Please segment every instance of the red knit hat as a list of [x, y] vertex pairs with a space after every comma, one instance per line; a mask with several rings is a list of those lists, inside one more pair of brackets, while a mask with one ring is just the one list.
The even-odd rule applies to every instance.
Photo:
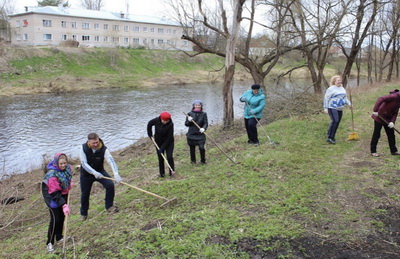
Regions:
[[171, 119], [171, 114], [167, 112], [162, 112], [160, 115], [161, 120], [167, 121]]

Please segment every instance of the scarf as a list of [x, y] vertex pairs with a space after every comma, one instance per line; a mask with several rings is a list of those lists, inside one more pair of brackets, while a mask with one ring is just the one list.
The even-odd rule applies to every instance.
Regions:
[[70, 165], [68, 164], [65, 170], [63, 172], [58, 166], [58, 161], [60, 156], [66, 154], [61, 153], [57, 153], [52, 161], [47, 165], [47, 169], [48, 171], [45, 176], [43, 181], [46, 185], [48, 184], [48, 180], [53, 177], [56, 177], [60, 183], [60, 187], [64, 190], [68, 190], [70, 186], [72, 178], [72, 170]]

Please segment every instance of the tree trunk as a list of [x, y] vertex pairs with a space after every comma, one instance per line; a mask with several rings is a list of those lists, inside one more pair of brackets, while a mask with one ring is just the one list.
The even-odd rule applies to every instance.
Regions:
[[234, 79], [233, 81], [235, 70], [235, 65], [230, 65], [229, 67], [225, 69], [225, 74], [223, 90], [224, 113], [223, 116], [223, 128], [226, 129], [230, 128], [233, 124], [234, 117], [233, 102], [233, 89]]

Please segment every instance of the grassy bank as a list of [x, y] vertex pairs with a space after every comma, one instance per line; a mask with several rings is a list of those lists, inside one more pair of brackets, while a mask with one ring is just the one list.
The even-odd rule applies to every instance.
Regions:
[[0, 77], [3, 83], [0, 87], [0, 95], [24, 94], [48, 92], [78, 91], [96, 88], [122, 87], [131, 88], [149, 87], [166, 84], [183, 84], [216, 81], [221, 80], [221, 69], [224, 63], [223, 59], [210, 55], [205, 55], [190, 57], [182, 52], [170, 51], [155, 51], [131, 49], [107, 49], [95, 48], [91, 49], [81, 48], [55, 48], [11, 47], [1, 46], [5, 48], [0, 53]]
[[[118, 186], [115, 197], [121, 211], [116, 214], [107, 214], [103, 208], [104, 190], [98, 185], [94, 185], [88, 221], [82, 222], [79, 215], [79, 174], [74, 176], [76, 184], [72, 191], [72, 214], [68, 223], [68, 258], [296, 258], [399, 258], [400, 232], [399, 158], [391, 156], [384, 134], [379, 143], [380, 158], [372, 158], [369, 153], [369, 144], [372, 128], [371, 110], [378, 96], [386, 94], [399, 85], [387, 85], [368, 89], [353, 90], [355, 130], [362, 137], [358, 142], [345, 141], [352, 130], [349, 110], [345, 110], [343, 119], [337, 134], [338, 144], [328, 145], [324, 139], [329, 121], [327, 114], [315, 113], [312, 107], [300, 115], [292, 116], [272, 123], [259, 130], [262, 144], [258, 147], [248, 146], [241, 120], [231, 131], [223, 131], [216, 126], [207, 132], [237, 164], [233, 164], [209, 139], [207, 152], [208, 164], [204, 166], [190, 164], [188, 148], [184, 136], [177, 138], [175, 153], [176, 166], [179, 177], [173, 180], [159, 180], [156, 157], [150, 141], [144, 140], [115, 154], [124, 181], [168, 198], [177, 197], [177, 204], [161, 209], [162, 201], [123, 185]], [[58, 255], [48, 255], [45, 246], [45, 239], [48, 221], [48, 213], [38, 190], [33, 187], [41, 178], [41, 171], [13, 177], [0, 183], [0, 188], [5, 195], [25, 195], [26, 200], [1, 207], [1, 226], [0, 258], [51, 258], [60, 256], [61, 246], [58, 246]], [[266, 133], [276, 142], [281, 143], [277, 146], [269, 144]]]

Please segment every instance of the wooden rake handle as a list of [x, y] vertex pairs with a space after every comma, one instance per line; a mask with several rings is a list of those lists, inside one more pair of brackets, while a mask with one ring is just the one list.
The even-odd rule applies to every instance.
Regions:
[[[383, 117], [378, 114], [378, 117], [387, 124], [389, 124]], [[400, 134], [399, 130], [397, 130], [394, 126], [393, 129], [399, 134]]]
[[[150, 195], [157, 198], [167, 201], [168, 201], [170, 200], [166, 198], [158, 195], [154, 193], [150, 192], [135, 186], [129, 184], [122, 181], [120, 183], [130, 187], [139, 191]], [[115, 179], [108, 177], [103, 176], [102, 178], [110, 180], [115, 181]]]
[[[236, 164], [236, 162], [224, 152], [210, 136], [205, 132], [202, 133], [205, 134], [213, 143], [225, 156], [235, 164]], [[201, 127], [193, 120], [192, 119], [193, 124], [199, 129], [201, 129]], [[186, 117], [190, 117], [189, 116], [187, 113], [183, 112], [183, 113]]]
[[[168, 167], [174, 175], [175, 173], [175, 172], [172, 168], [168, 162], [168, 161], [164, 154], [162, 153], [160, 153]], [[153, 143], [159, 152], [160, 149], [156, 142], [155, 141], [153, 137], [151, 137], [151, 139]]]

